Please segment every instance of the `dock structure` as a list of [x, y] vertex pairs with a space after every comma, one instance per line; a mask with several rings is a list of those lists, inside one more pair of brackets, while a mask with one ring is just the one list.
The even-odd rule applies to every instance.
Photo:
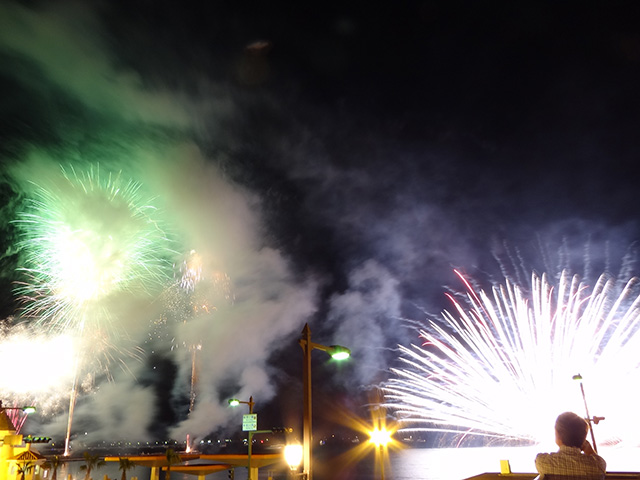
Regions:
[[[172, 472], [178, 472], [198, 476], [198, 480], [204, 480], [205, 476], [219, 471], [241, 467], [248, 467], [248, 454], [179, 454], [181, 462], [170, 466]], [[154, 455], [133, 455], [111, 456], [105, 457], [105, 461], [117, 462], [122, 458], [127, 458], [139, 466], [151, 468], [150, 480], [160, 480], [160, 471], [166, 471], [169, 464], [165, 454], [158, 454]], [[285, 464], [283, 454], [253, 454], [251, 458], [251, 469], [253, 473], [253, 478], [257, 478], [259, 468], [280, 463]]]

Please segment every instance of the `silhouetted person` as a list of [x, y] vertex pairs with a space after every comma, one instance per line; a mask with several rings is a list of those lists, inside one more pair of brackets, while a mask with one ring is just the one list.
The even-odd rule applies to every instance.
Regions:
[[559, 415], [555, 424], [556, 444], [560, 447], [557, 453], [539, 453], [536, 457], [535, 462], [536, 468], [542, 478], [551, 479], [558, 477], [568, 477], [592, 480], [604, 479], [606, 472], [606, 461], [597, 454], [586, 439], [590, 426], [586, 420], [572, 412], [566, 412]]

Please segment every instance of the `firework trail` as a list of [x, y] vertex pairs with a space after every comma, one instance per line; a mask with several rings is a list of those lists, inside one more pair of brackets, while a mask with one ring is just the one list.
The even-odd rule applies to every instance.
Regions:
[[157, 287], [163, 286], [170, 271], [170, 243], [158, 219], [158, 212], [149, 199], [143, 198], [140, 184], [122, 178], [121, 173], [101, 175], [99, 165], [79, 172], [72, 167], [34, 186], [33, 192], [15, 221], [20, 233], [19, 248], [23, 256], [23, 265], [19, 269], [25, 280], [20, 282], [16, 290], [23, 304], [22, 317], [30, 319], [33, 326], [51, 334], [68, 334], [77, 338], [82, 346], [76, 350], [73, 385], [70, 396], [69, 419], [65, 454], [67, 454], [74, 407], [80, 380], [89, 366], [85, 360], [90, 355], [106, 373], [111, 362], [115, 358], [122, 362], [122, 354], [136, 357], [137, 352], [119, 347], [128, 337], [124, 323], [117, 312], [123, 302], [123, 294], [132, 298], [141, 294], [149, 294]]
[[564, 271], [555, 287], [546, 276], [532, 275], [530, 292], [510, 282], [494, 286], [489, 294], [476, 290], [460, 275], [466, 286], [466, 307], [450, 296], [455, 314], [445, 311], [442, 322], [430, 321], [431, 330], [421, 330], [422, 345], [401, 346], [401, 359], [405, 367], [392, 370], [395, 376], [385, 387], [385, 397], [407, 429], [453, 433], [457, 443], [469, 436], [498, 440], [515, 440], [539, 443], [548, 438], [555, 418], [561, 411], [570, 410], [583, 414], [582, 397], [573, 376], [580, 372], [587, 382], [590, 409], [595, 415], [607, 417], [598, 427], [597, 434], [601, 442], [613, 443], [621, 441], [637, 444], [640, 440], [636, 428], [640, 415], [633, 404], [639, 377], [640, 358], [637, 354], [640, 343], [640, 297], [636, 278], [630, 279], [620, 291], [614, 279], [602, 274], [592, 288]]
[[[176, 382], [173, 394], [176, 399], [176, 407], [182, 402], [185, 388], [189, 389], [189, 405], [187, 415], [191, 415], [195, 408], [198, 394], [199, 364], [200, 352], [207, 347], [201, 338], [190, 331], [189, 322], [197, 318], [214, 321], [218, 306], [232, 304], [234, 299], [231, 289], [231, 282], [228, 275], [208, 266], [207, 260], [195, 250], [191, 250], [174, 265], [174, 281], [163, 293], [160, 299], [163, 305], [161, 317], [152, 320], [147, 341], [153, 351], [162, 350], [166, 344], [170, 344], [171, 353], [177, 357], [176, 361], [182, 371], [177, 375], [180, 381]], [[192, 442], [196, 440], [187, 434], [187, 450], [192, 450]], [[187, 359], [186, 352], [188, 352], [188, 364], [191, 370], [187, 373]]]

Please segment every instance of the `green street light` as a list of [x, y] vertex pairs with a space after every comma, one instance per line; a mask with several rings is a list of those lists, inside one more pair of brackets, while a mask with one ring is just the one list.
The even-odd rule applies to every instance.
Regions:
[[255, 404], [254, 400], [253, 402], [253, 397], [251, 396], [249, 400], [250, 401], [242, 401], [238, 399], [234, 398], [228, 400], [228, 404], [233, 407], [237, 406], [241, 404], [247, 404], [249, 407], [250, 414], [254, 413], [253, 412], [253, 407]]
[[[249, 430], [248, 437], [248, 449], [247, 460], [248, 476], [248, 480], [252, 480], [253, 476], [252, 473], [251, 462], [252, 452], [253, 432]], [[233, 407], [237, 406], [241, 404], [245, 404], [249, 406], [249, 410], [250, 414], [253, 414], [253, 408], [255, 404], [252, 395], [248, 401], [242, 401], [238, 399], [234, 398], [228, 400], [228, 404]]]
[[327, 351], [333, 359], [340, 361], [340, 360], [344, 360], [350, 357], [351, 353], [349, 349], [345, 347], [337, 345], [331, 345]]
[[35, 412], [37, 407], [33, 406], [10, 407], [4, 407], [1, 399], [0, 401], [0, 411], [11, 410], [19, 410], [23, 411], [27, 415]]
[[[26, 415], [36, 412], [36, 408], [33, 406], [7, 407], [4, 406], [0, 399], [0, 414], [6, 417], [7, 420], [14, 430], [19, 430], [22, 423], [26, 417], [22, 417], [22, 418], [14, 416], [13, 420], [5, 411], [22, 411]], [[14, 422], [19, 420], [20, 422], [17, 429]]]
[[343, 360], [349, 358], [351, 353], [348, 348], [338, 345], [327, 346], [311, 342], [311, 332], [307, 323], [305, 325], [299, 343], [303, 350], [303, 474], [307, 480], [312, 480], [312, 461], [311, 452], [312, 430], [312, 406], [311, 401], [312, 397], [311, 372], [311, 352], [315, 349], [321, 350], [327, 353], [336, 360]]

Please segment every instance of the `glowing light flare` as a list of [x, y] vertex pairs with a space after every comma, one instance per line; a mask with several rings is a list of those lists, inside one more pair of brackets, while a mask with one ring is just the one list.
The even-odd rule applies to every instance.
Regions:
[[289, 466], [291, 471], [296, 471], [302, 463], [303, 453], [303, 446], [299, 444], [287, 444], [284, 449], [284, 454], [285, 460]]
[[371, 431], [369, 433], [370, 437], [369, 441], [377, 447], [386, 447], [391, 440], [391, 432], [387, 430], [384, 427], [380, 428], [376, 427]]
[[3, 371], [0, 377], [0, 391], [5, 392], [10, 396], [19, 395], [33, 395], [59, 388], [61, 382], [64, 383], [73, 377], [73, 357], [75, 349], [71, 337], [64, 335], [49, 337], [42, 335], [33, 335], [24, 331], [9, 336], [0, 342], [0, 363], [3, 367]]
[[577, 371], [583, 374], [591, 414], [607, 417], [597, 427], [596, 438], [603, 443], [628, 442], [640, 445], [640, 437], [634, 426], [640, 421], [640, 414], [633, 405], [634, 389], [640, 379], [638, 349], [640, 345], [640, 297], [635, 279], [631, 279], [619, 290], [614, 279], [602, 275], [592, 288], [563, 271], [557, 285], [552, 285], [547, 276], [532, 275], [530, 293], [506, 279], [505, 284], [494, 286], [490, 293], [476, 292], [466, 280], [466, 306], [451, 298], [454, 313], [444, 311], [443, 322], [430, 321], [430, 330], [421, 330], [421, 345], [400, 346], [401, 359], [405, 367], [392, 370], [395, 376], [385, 387], [386, 406], [394, 410], [406, 431], [433, 431], [453, 434], [457, 443], [470, 436], [503, 441], [509, 439], [527, 442], [545, 442], [557, 414], [569, 410], [584, 415], [584, 406], [578, 385], [571, 379]]
[[392, 441], [392, 431], [388, 430], [385, 425], [385, 417], [379, 413], [378, 414], [377, 425], [369, 432], [370, 438], [369, 443], [375, 446], [375, 459], [376, 475], [379, 475], [382, 480], [385, 478], [385, 465], [389, 463], [388, 452], [388, 446]]
[[334, 345], [329, 347], [328, 352], [331, 356], [331, 358], [337, 361], [342, 361], [350, 358], [351, 354], [350, 350], [342, 346]]
[[[387, 411], [382, 403], [383, 397], [379, 391], [372, 391], [370, 395], [370, 418], [362, 418], [352, 413], [349, 409], [335, 408], [329, 410], [329, 420], [346, 427], [356, 433], [354, 446], [335, 459], [337, 470], [347, 469], [356, 463], [362, 461], [373, 452], [376, 471], [383, 476], [385, 465], [388, 466], [389, 461], [388, 450], [400, 450], [407, 446], [393, 437], [398, 430], [399, 424], [387, 417]], [[374, 437], [379, 440], [388, 439], [382, 447], [371, 440]]]
[[387, 424], [386, 409], [378, 404], [371, 409], [371, 418], [369, 422], [353, 418], [351, 422], [351, 427], [357, 431], [362, 433], [364, 438], [369, 437], [368, 441], [363, 442], [346, 453], [346, 461], [350, 463], [363, 460], [373, 449], [376, 473], [376, 477], [384, 478], [385, 467], [389, 467], [389, 458], [388, 453], [389, 449], [396, 450], [404, 447], [402, 444], [394, 439], [393, 436], [399, 427], [394, 423]]

